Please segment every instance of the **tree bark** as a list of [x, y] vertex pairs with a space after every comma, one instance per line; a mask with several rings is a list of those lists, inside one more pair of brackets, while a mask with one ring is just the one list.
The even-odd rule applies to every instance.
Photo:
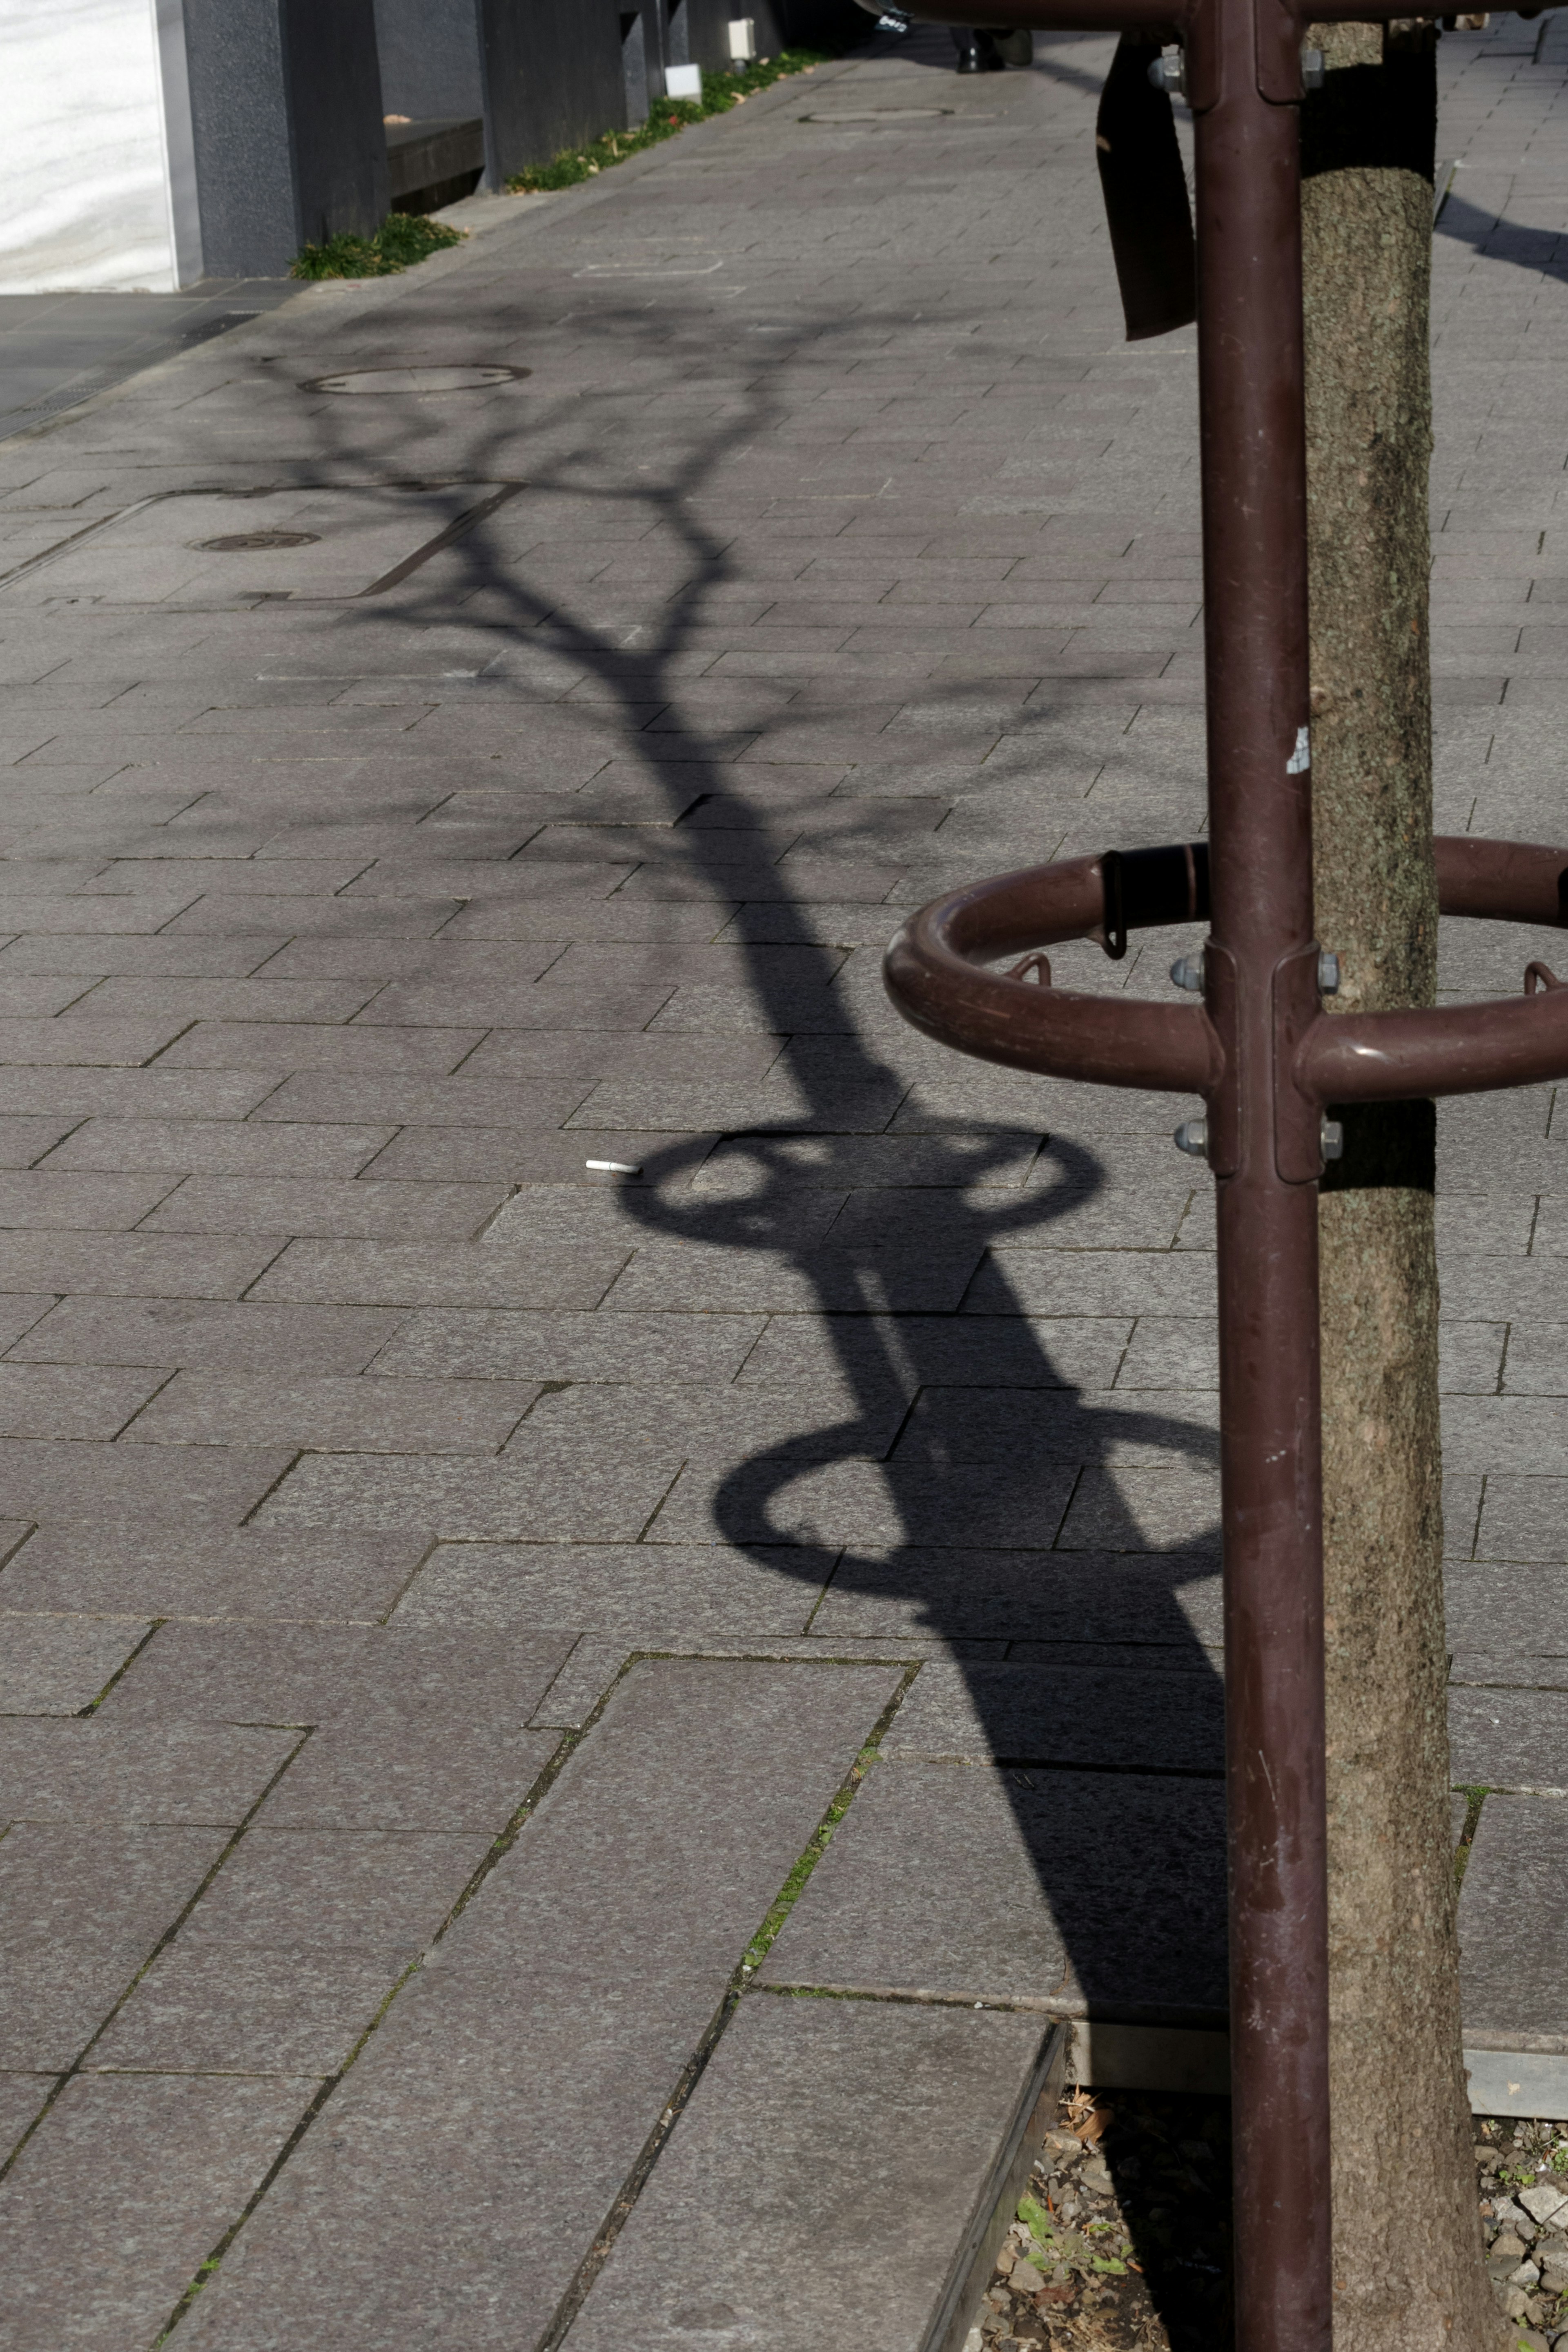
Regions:
[[[1445, 1685], [1432, 1105], [1333, 1110], [1345, 1125], [1344, 1158], [1331, 1166], [1321, 1194], [1335, 2352], [1494, 2352], [1510, 2338], [1485, 2272], [1460, 2039]], [[1331, 1013], [1434, 1003], [1438, 910], [1433, 855], [1427, 606], [1430, 388], [1427, 335], [1436, 108], [1434, 34], [1338, 25], [1314, 26], [1309, 44], [1325, 51], [1325, 86], [1302, 109], [1314, 854], [1318, 938], [1340, 957], [1343, 983]]]

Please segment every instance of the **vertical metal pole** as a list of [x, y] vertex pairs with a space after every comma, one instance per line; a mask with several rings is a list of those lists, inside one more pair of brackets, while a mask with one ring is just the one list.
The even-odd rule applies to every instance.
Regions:
[[1227, 1043], [1228, 1074], [1209, 1119], [1218, 1194], [1238, 2352], [1328, 2352], [1332, 2336], [1316, 1115], [1291, 1087], [1278, 1040], [1317, 1010], [1309, 779], [1298, 734], [1309, 719], [1298, 108], [1264, 98], [1254, 0], [1207, 0], [1188, 40], [1188, 79], [1197, 117], [1197, 181], [1212, 915], [1208, 1007]]

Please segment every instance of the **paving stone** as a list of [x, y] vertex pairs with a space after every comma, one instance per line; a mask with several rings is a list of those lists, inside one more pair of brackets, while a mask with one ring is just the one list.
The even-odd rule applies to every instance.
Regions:
[[24, 2134], [36, 2119], [47, 2095], [55, 2088], [56, 2079], [52, 2074], [0, 2071], [0, 2149], [5, 2150], [0, 2161], [8, 2160]]
[[18, 1296], [0, 1297], [0, 1343], [8, 1348], [20, 1340], [54, 1307], [53, 1295], [40, 1294], [35, 1297]]
[[1539, 1689], [1455, 1687], [1449, 1695], [1450, 1766], [1456, 1784], [1520, 1790], [1568, 1790], [1568, 1693]]
[[306, 1454], [268, 1496], [256, 1522], [266, 1528], [322, 1527], [390, 1531], [424, 1529], [433, 1537], [498, 1540], [632, 1542], [641, 1536], [677, 1473], [680, 1456], [674, 1449], [664, 1461], [604, 1463], [601, 1455], [553, 1456], [536, 1446], [516, 1449], [504, 1463], [471, 1463], [443, 1455], [395, 1456], [373, 1463], [348, 1454]]
[[166, 1380], [166, 1372], [147, 1368], [132, 1370], [101, 1368], [96, 1365], [0, 1364], [0, 1433], [11, 1438], [43, 1439], [112, 1440], [120, 1434]]
[[1512, 1563], [1450, 1559], [1444, 1568], [1448, 1641], [1454, 1651], [1498, 1654], [1568, 1654], [1568, 1569], [1531, 1565], [1524, 1570]]
[[0, 1721], [0, 1817], [47, 1823], [125, 1823], [153, 1828], [239, 1823], [300, 1743], [295, 1732], [224, 1725], [111, 1723], [99, 1716], [89, 1721], [14, 1718]]
[[475, 1244], [300, 1240], [294, 1242], [275, 1259], [250, 1295], [261, 1299], [325, 1304], [589, 1309], [599, 1305], [627, 1261], [627, 1247], [516, 1246], [497, 1242]]
[[287, 1468], [289, 1450], [233, 1446], [219, 1454], [202, 1448], [162, 1449], [159, 1451], [0, 1438], [0, 1514], [12, 1518], [56, 1520], [97, 1527], [107, 1518], [197, 1520], [233, 1526], [249, 1514]]
[[701, 1464], [683, 1467], [645, 1531], [646, 1542], [821, 1543], [879, 1549], [904, 1543], [919, 1545], [967, 1542], [1025, 1543], [1044, 1550], [1057, 1538], [1078, 1473], [1051, 1465], [1009, 1485], [985, 1469], [850, 1460], [820, 1465], [806, 1459], [764, 1460], [723, 1470]]
[[[745, 2331], [779, 2352], [811, 2352], [826, 2343], [863, 2336], [914, 2346], [943, 2291], [952, 2256], [1002, 2154], [1006, 2124], [1026, 2095], [1043, 2039], [1040, 2018], [870, 2003], [779, 2000], [751, 1996], [732, 2021], [570, 2332], [585, 2352], [604, 2352], [629, 2340], [677, 2352], [698, 2330]], [[870, 2210], [904, 2217], [896, 2234], [868, 2240], [863, 2218]], [[735, 2248], [767, 2243], [768, 2264], [737, 2263]]]
[[14, 1232], [0, 1235], [0, 1282], [16, 1291], [64, 1293], [73, 1291], [159, 1297], [235, 1298], [252, 1284], [277, 1254], [277, 1242], [163, 1236], [33, 1234]]
[[1218, 1560], [1206, 1553], [1163, 1553], [1158, 1558], [911, 1545], [876, 1553], [847, 1552], [835, 1570], [813, 1628], [825, 1637], [889, 1635], [901, 1629], [959, 1639], [1030, 1639], [1066, 1643], [1142, 1643], [1176, 1653], [1190, 1650], [1194, 1637], [1211, 1645], [1220, 1638], [1220, 1596]]
[[409, 1627], [173, 1624], [163, 1627], [105, 1703], [99, 1721], [159, 1723], [169, 1719], [308, 1725], [390, 1723], [400, 1727], [482, 1724], [511, 1728], [523, 1724], [570, 1648], [570, 1638], [529, 1631], [502, 1641], [489, 1634]]
[[0, 2033], [0, 2064], [58, 2072], [73, 2064], [219, 1861], [230, 1835], [226, 1829], [49, 1825], [13, 1824], [0, 1846], [0, 1946], [5, 1953], [7, 1995]]
[[[256, 1301], [139, 1300], [68, 1297], [32, 1319], [11, 1349], [9, 1360], [41, 1363], [153, 1364], [246, 1371], [271, 1370], [298, 1375], [359, 1372], [402, 1328], [407, 1317], [394, 1308], [269, 1305]], [[424, 1368], [410, 1363], [411, 1373]]]
[[[664, 1388], [638, 1383], [574, 1384], [541, 1397], [512, 1443], [526, 1446], [550, 1443], [578, 1450], [617, 1449], [627, 1457], [678, 1452], [690, 1463], [746, 1464], [760, 1455], [821, 1459], [841, 1457], [847, 1448], [843, 1424], [837, 1415], [824, 1415], [822, 1401], [812, 1383], [784, 1387], [685, 1382]], [[874, 1461], [888, 1454], [908, 1408], [902, 1396], [865, 1401], [856, 1419], [854, 1447]]]
[[135, 1612], [163, 1617], [377, 1619], [388, 1612], [428, 1548], [419, 1538], [384, 1534], [319, 1535], [214, 1526], [194, 1535], [155, 1527], [107, 1529], [88, 1520], [85, 1524], [41, 1528], [10, 1558], [0, 1576], [0, 1608]]
[[435, 1546], [398, 1603], [395, 1624], [540, 1629], [549, 1626], [607, 1630], [658, 1646], [667, 1638], [803, 1633], [833, 1565], [833, 1553], [779, 1546], [773, 1553], [701, 1544], [557, 1545], [467, 1543]]
[[1218, 1776], [1224, 1769], [1224, 1689], [1195, 1642], [1189, 1673], [1139, 1672], [1133, 1666], [1100, 1673], [1068, 1649], [1040, 1664], [930, 1663], [924, 1665], [882, 1746], [887, 1759], [954, 1759], [1015, 1765], [1178, 1771]]
[[1561, 1912], [1568, 1851], [1568, 1803], [1563, 1799], [1493, 1793], [1485, 1798], [1461, 1888], [1459, 1913], [1462, 1998], [1467, 2037], [1481, 2048], [1568, 2053], [1568, 2029], [1560, 1990]]
[[[1058, 1538], [1061, 1549], [1131, 1551], [1166, 1549], [1218, 1551], [1219, 1503], [1218, 1469], [1204, 1470], [1168, 1462], [1160, 1468], [1084, 1469]], [[1198, 1451], [1197, 1440], [1208, 1433], [1193, 1428], [1186, 1450]]]
[[355, 1950], [324, 1954], [190, 1947], [182, 1939], [153, 1962], [90, 2055], [92, 2069], [140, 2074], [283, 2074], [324, 2076], [342, 2069], [402, 1973], [394, 1963]]
[[0, 2189], [0, 2239], [15, 2250], [6, 2267], [16, 2288], [9, 2331], [17, 2352], [55, 2352], [59, 2346], [111, 2347], [153, 2343], [202, 2263], [241, 2214], [308, 2104], [316, 2085], [304, 2078], [78, 2077], [68, 2084]]
[[78, 1715], [89, 1706], [152, 1628], [148, 1620], [0, 1614], [0, 1715]]
[[412, 1316], [381, 1351], [375, 1365], [377, 1375], [455, 1379], [557, 1381], [710, 1381], [731, 1378], [745, 1365], [764, 1327], [760, 1317], [683, 1318], [676, 1326], [664, 1317], [428, 1308]]
[[254, 1125], [241, 1120], [164, 1121], [102, 1118], [91, 1120], [77, 1129], [50, 1159], [50, 1168], [104, 1170], [170, 1169], [180, 1174], [299, 1179], [350, 1178], [392, 1139], [392, 1128], [361, 1126]]
[[820, 1393], [912, 1394], [916, 1389], [981, 1388], [990, 1391], [1063, 1387], [1108, 1388], [1114, 1380], [1133, 1327], [1129, 1318], [1057, 1318], [1032, 1322], [1018, 1318], [841, 1316], [772, 1318], [737, 1375], [741, 1386], [766, 1381], [812, 1382]]
[[870, 1773], [759, 1971], [760, 1982], [1030, 2002], [1061, 2015], [1096, 2015], [1134, 2021], [1216, 2025], [1226, 2012], [1223, 1788], [1210, 1780], [1048, 1770], [991, 1770], [953, 1762], [888, 1762]]
[[[414, 2341], [458, 2309], [466, 2342], [508, 2344], [541, 2331], [714, 2010], [738, 1957], [894, 1684], [889, 1670], [664, 1662], [634, 1668], [529, 1825], [388, 2018], [334, 2100], [331, 2137], [308, 2137], [193, 2315], [202, 2342], [242, 2346], [303, 2323], [346, 2344], [372, 2342], [390, 2326]], [[528, 2035], [496, 2029], [528, 1986]], [[632, 1953], [642, 1995], [634, 2006], [613, 1998]], [[738, 1748], [732, 1734], [741, 1708], [751, 1733]]]
[[[929, 1456], [951, 1462], [1024, 1465], [1036, 1461], [1113, 1462], [1129, 1468], [1162, 1463], [1173, 1450], [1214, 1460], [1218, 1454], [1218, 1407], [1207, 1399], [1190, 1401], [1179, 1420], [1166, 1411], [1163, 1391], [1146, 1397], [1126, 1381], [1113, 1393], [1088, 1398], [1060, 1395], [1045, 1389], [1016, 1394], [999, 1388], [928, 1391], [918, 1399], [900, 1433], [895, 1458]], [[1084, 1507], [1092, 1525], [1097, 1524], [1104, 1505], [1086, 1497]]]
[[1568, 1563], [1568, 1478], [1539, 1475], [1488, 1477], [1475, 1545], [1478, 1557], [1524, 1562]]
[[[289, 1379], [281, 1372], [252, 1373], [201, 1370], [179, 1372], [126, 1432], [128, 1442], [158, 1445], [223, 1444], [248, 1442], [379, 1453], [495, 1454], [539, 1395], [538, 1385], [497, 1381], [421, 1381], [357, 1378]], [[4, 1366], [0, 1366], [0, 1419], [4, 1416]]]

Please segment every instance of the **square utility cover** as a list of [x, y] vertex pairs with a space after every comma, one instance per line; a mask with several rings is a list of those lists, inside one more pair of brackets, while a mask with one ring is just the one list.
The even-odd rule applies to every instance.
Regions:
[[508, 497], [510, 486], [470, 483], [419, 488], [298, 488], [249, 496], [175, 492], [146, 500], [27, 564], [1, 593], [10, 603], [100, 602], [120, 605], [167, 604], [183, 608], [234, 607], [261, 597], [334, 600], [361, 597], [392, 587], [439, 547]]

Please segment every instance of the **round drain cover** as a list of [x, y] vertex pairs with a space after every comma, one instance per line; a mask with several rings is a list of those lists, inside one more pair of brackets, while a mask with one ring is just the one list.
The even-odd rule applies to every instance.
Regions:
[[320, 534], [272, 529], [225, 536], [194, 544], [200, 551], [239, 552], [288, 549], [318, 543]]
[[799, 120], [806, 123], [834, 125], [853, 125], [874, 124], [893, 120], [928, 119], [949, 116], [955, 112], [954, 108], [939, 107], [901, 107], [853, 111], [816, 112], [801, 116]]
[[529, 376], [530, 369], [501, 364], [432, 365], [370, 369], [324, 376], [300, 383], [302, 392], [348, 394], [433, 394], [486, 388]]

